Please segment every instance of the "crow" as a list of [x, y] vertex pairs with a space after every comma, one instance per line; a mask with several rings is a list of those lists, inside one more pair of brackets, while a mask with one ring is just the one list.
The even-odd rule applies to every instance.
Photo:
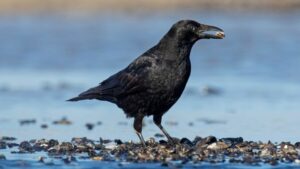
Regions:
[[124, 111], [127, 116], [134, 118], [133, 126], [143, 146], [146, 146], [142, 133], [142, 121], [145, 116], [153, 115], [153, 122], [157, 125], [167, 138], [170, 144], [174, 144], [174, 141], [161, 124], [162, 116], [174, 105], [181, 95], [189, 78], [191, 70], [190, 54], [193, 44], [200, 39], [223, 39], [225, 36], [224, 31], [218, 27], [202, 24], [192, 20], [181, 20], [176, 22], [157, 44], [138, 57], [124, 69], [120, 71], [101, 82], [98, 86], [92, 88], [67, 101], [77, 101], [81, 100], [94, 99], [111, 102], [115, 104]]

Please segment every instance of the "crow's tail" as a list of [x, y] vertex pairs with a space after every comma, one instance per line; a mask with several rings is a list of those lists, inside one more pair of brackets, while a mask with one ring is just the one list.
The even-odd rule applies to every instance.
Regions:
[[72, 98], [66, 101], [77, 101], [91, 99], [99, 99], [100, 96], [101, 98], [101, 87], [99, 86], [92, 88], [80, 94], [79, 95], [79, 96]]

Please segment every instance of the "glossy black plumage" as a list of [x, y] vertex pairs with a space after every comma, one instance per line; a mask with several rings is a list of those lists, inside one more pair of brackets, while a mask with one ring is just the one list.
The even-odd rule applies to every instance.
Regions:
[[[224, 36], [223, 30], [219, 28], [198, 23], [191, 20], [183, 20], [174, 24], [168, 32], [159, 42], [159, 43], [134, 60], [129, 66], [108, 78], [95, 87], [88, 90], [82, 93], [78, 96], [69, 100], [70, 101], [74, 101], [90, 99], [97, 99], [114, 103], [123, 110], [127, 116], [135, 118], [134, 123], [134, 127], [139, 137], [144, 145], [144, 140], [141, 133], [142, 129], [142, 121], [145, 116], [153, 115], [153, 119], [155, 123], [172, 142], [172, 139], [161, 125], [161, 118], [168, 110], [180, 97], [185, 87], [191, 72], [190, 54], [192, 47], [197, 40], [202, 39], [208, 39], [212, 38], [217, 39], [222, 39]], [[222, 31], [215, 34], [208, 34], [207, 31]]]

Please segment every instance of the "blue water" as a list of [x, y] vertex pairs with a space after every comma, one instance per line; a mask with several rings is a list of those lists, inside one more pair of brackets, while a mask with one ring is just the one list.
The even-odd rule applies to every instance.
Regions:
[[[180, 19], [187, 18], [196, 20], [200, 22], [217, 26], [225, 30], [226, 38], [222, 40], [205, 40], [197, 42], [193, 48], [191, 55], [192, 65], [192, 73], [185, 92], [178, 102], [163, 118], [165, 127], [173, 137], [187, 137], [192, 139], [196, 136], [237, 137], [241, 136], [246, 140], [255, 140], [279, 142], [284, 141], [296, 142], [300, 140], [299, 132], [300, 102], [300, 65], [300, 38], [300, 12], [274, 12], [260, 13], [212, 12], [177, 12], [151, 15], [117, 14], [97, 14], [85, 16], [62, 16], [58, 15], [24, 16], [0, 16], [0, 136], [12, 136], [17, 137], [19, 141], [37, 138], [55, 138], [61, 141], [69, 141], [73, 137], [87, 137], [93, 139], [103, 138], [139, 141], [132, 129], [132, 119], [126, 119], [122, 111], [112, 104], [105, 102], [92, 101], [73, 103], [64, 101], [88, 88], [96, 85], [107, 77], [128, 65], [132, 60], [157, 43], [161, 37], [165, 34], [173, 23]], [[161, 132], [151, 122], [151, 118], [146, 118], [143, 133], [146, 138], [152, 137], [156, 133]], [[61, 119], [66, 116], [73, 124], [68, 126], [52, 125], [53, 121]], [[20, 126], [19, 121], [23, 119], [37, 119], [37, 124]], [[99, 120], [103, 123], [90, 131], [85, 128], [86, 123], [97, 123]], [[208, 86], [214, 88], [220, 93], [208, 95], [203, 90]], [[5, 153], [9, 160], [18, 160], [18, 157]], [[41, 129], [40, 124], [48, 124], [48, 129]], [[168, 125], [175, 121], [179, 125]], [[228, 168], [225, 164], [221, 168]]]

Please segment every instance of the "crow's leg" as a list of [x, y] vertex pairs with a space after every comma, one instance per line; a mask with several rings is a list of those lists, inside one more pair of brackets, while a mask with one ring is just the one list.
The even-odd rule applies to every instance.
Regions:
[[160, 115], [154, 115], [153, 118], [154, 123], [157, 125], [167, 138], [170, 143], [173, 144], [175, 143], [171, 136], [170, 136], [166, 130], [165, 130], [161, 124], [162, 116]]
[[136, 118], [135, 116], [134, 123], [133, 125], [137, 135], [138, 135], [139, 139], [140, 139], [141, 143], [145, 148], [146, 146], [145, 141], [142, 134], [142, 122], [144, 117], [142, 116], [137, 116]]

